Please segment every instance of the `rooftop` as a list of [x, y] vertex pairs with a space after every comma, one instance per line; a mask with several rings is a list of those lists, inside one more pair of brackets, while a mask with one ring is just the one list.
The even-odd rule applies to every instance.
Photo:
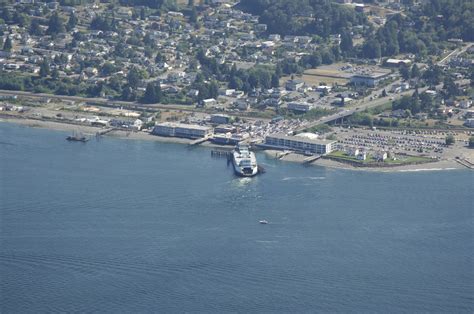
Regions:
[[282, 134], [273, 134], [266, 137], [269, 137], [279, 139], [290, 140], [299, 142], [303, 142], [312, 144], [321, 145], [325, 145], [335, 143], [335, 141], [327, 140], [315, 139], [311, 139], [299, 136], [290, 136]]
[[188, 124], [172, 122], [164, 122], [156, 125], [157, 126], [167, 127], [178, 128], [182, 128], [200, 130], [208, 130], [211, 128], [208, 126], [204, 126], [192, 124]]

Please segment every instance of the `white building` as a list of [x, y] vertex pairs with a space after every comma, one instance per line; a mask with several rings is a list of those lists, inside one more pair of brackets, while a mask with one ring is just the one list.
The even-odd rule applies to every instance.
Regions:
[[293, 150], [301, 152], [310, 152], [316, 154], [322, 155], [330, 153], [336, 145], [336, 141], [310, 139], [302, 137], [294, 136], [288, 136], [280, 134], [272, 135], [266, 136], [265, 141], [265, 146], [274, 148], [279, 149], [284, 149]]
[[378, 161], [382, 161], [382, 162], [386, 160], [388, 156], [388, 154], [386, 152], [382, 151], [378, 152], [376, 152], [373, 157], [374, 157], [374, 159]]
[[381, 82], [389, 77], [390, 73], [391, 72], [372, 72], [374, 73], [360, 74], [356, 74], [352, 76], [350, 82], [355, 85], [362, 85], [370, 87], [374, 87], [378, 85]]
[[305, 84], [304, 81], [295, 79], [291, 79], [293, 80], [288, 80], [285, 84], [285, 88], [290, 91], [297, 91], [302, 88], [303, 88]]
[[204, 99], [203, 102], [202, 100], [203, 106], [208, 107], [217, 105], [217, 103], [216, 99], [212, 98], [208, 99]]
[[167, 122], [165, 122], [156, 125], [153, 130], [152, 134], [161, 136], [178, 137], [194, 139], [199, 138], [211, 136], [213, 134], [213, 130], [211, 127], [205, 126], [187, 124]]

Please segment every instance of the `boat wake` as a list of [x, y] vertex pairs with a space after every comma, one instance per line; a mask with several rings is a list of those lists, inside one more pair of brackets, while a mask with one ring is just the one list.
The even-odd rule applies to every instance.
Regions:
[[323, 177], [286, 177], [281, 180], [283, 181], [300, 180], [324, 180], [327, 178]]
[[398, 170], [398, 172], [411, 172], [434, 171], [442, 171], [453, 170], [457, 170], [457, 168], [422, 168], [418, 169], [412, 169]]

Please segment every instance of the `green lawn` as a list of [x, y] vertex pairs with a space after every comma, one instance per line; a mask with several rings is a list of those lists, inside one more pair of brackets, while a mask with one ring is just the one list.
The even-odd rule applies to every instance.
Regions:
[[[417, 163], [423, 163], [432, 161], [432, 159], [427, 157], [413, 156], [401, 156], [394, 160], [390, 159], [386, 159], [383, 163], [389, 165], [403, 165]], [[329, 157], [333, 157], [334, 159], [345, 160], [352, 162], [355, 162], [361, 164], [368, 164], [379, 163], [371, 156], [367, 156], [367, 159], [363, 161], [356, 158], [357, 157], [349, 156], [344, 152], [340, 151], [334, 151], [327, 155]]]

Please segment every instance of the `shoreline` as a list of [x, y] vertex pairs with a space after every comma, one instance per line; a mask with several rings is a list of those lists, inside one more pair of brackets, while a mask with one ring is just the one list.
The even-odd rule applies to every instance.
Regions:
[[[467, 169], [454, 160], [442, 160], [425, 164], [407, 165], [402, 165], [388, 168], [382, 167], [355, 167], [345, 163], [342, 163], [327, 159], [320, 159], [308, 164], [312, 166], [318, 166], [336, 169], [340, 169], [358, 171], [383, 172], [409, 172], [432, 171], [441, 171]], [[41, 128], [58, 131], [78, 131], [92, 135], [103, 129], [99, 127], [79, 125], [49, 121], [39, 120], [24, 118], [1, 116], [0, 123], [11, 123], [27, 127], [37, 128]], [[166, 143], [185, 144], [190, 144], [193, 140], [180, 138], [155, 136], [145, 132], [139, 131], [131, 131], [115, 130], [103, 136], [123, 139], [153, 141]], [[299, 154], [291, 153], [281, 158], [278, 156], [283, 152], [275, 150], [263, 150], [267, 157], [277, 159], [282, 161], [303, 164], [306, 157]], [[206, 147], [211, 147], [224, 149], [228, 146], [218, 145], [209, 142], [205, 142], [199, 146]]]
[[[309, 164], [311, 166], [319, 166], [329, 168], [356, 171], [382, 172], [386, 173], [407, 172], [436, 171], [460, 170], [468, 168], [462, 166], [453, 160], [441, 160], [439, 161], [421, 164], [405, 165], [390, 167], [356, 167], [349, 164], [343, 163], [328, 159], [323, 159], [321, 158]], [[267, 157], [277, 159], [282, 161], [303, 164], [306, 156], [292, 153], [280, 158], [277, 156], [282, 152], [275, 150], [266, 150], [265, 153]]]

